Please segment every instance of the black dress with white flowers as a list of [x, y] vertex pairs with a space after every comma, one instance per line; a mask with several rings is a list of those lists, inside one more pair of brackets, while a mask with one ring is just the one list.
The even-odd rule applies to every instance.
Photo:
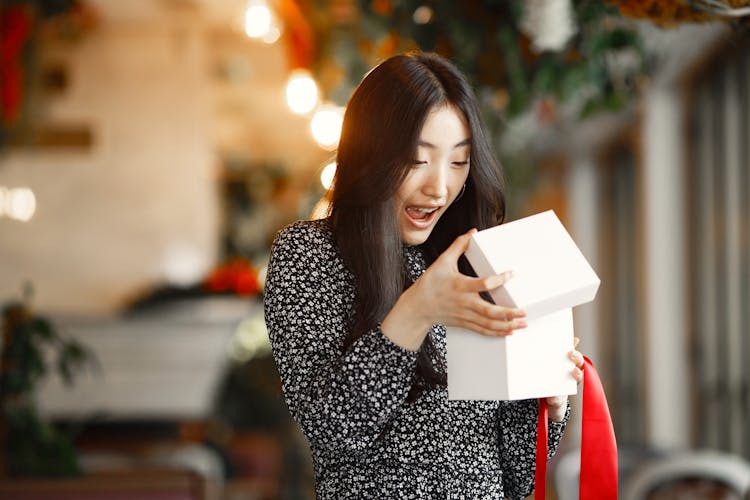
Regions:
[[[279, 231], [273, 244], [264, 297], [266, 321], [288, 408], [310, 442], [316, 478], [316, 488], [318, 499], [478, 499], [523, 498], [533, 490], [537, 401], [448, 401], [446, 387], [428, 388], [414, 403], [406, 400], [415, 374], [416, 354], [394, 344], [377, 328], [358, 338], [346, 352], [343, 348], [348, 319], [354, 312], [355, 284], [335, 245], [328, 219], [313, 221], [299, 221]], [[405, 247], [404, 258], [411, 280], [416, 280], [426, 267], [419, 247]], [[549, 448], [551, 457], [557, 447], [566, 423], [549, 422]], [[445, 327], [436, 326], [429, 332], [439, 352], [445, 357]]]

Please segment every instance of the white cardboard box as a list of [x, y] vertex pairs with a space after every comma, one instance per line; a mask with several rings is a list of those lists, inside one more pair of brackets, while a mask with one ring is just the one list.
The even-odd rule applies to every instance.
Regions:
[[513, 277], [505, 285], [491, 294], [495, 303], [508, 307], [520, 307], [526, 311], [527, 328], [518, 330], [508, 337], [486, 337], [474, 332], [452, 327], [447, 328], [448, 399], [507, 400], [534, 398], [577, 393], [577, 385], [571, 374], [574, 365], [566, 355], [573, 347], [573, 333], [572, 307], [591, 301], [597, 293], [600, 280], [552, 210], [475, 233], [465, 254], [478, 276], [483, 277], [509, 270], [513, 270]]
[[449, 328], [447, 354], [449, 399], [486, 400], [514, 400], [576, 393], [577, 384], [570, 374], [575, 364], [567, 358], [567, 353], [573, 349], [573, 331], [572, 310], [568, 308], [542, 317], [530, 322], [528, 327], [508, 337], [487, 337], [474, 332], [458, 328]]

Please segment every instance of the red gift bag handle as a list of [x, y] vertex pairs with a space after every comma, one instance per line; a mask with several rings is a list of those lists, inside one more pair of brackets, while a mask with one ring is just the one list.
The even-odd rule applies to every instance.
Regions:
[[[617, 499], [618, 481], [617, 446], [609, 409], [599, 376], [590, 359], [584, 356], [584, 370], [580, 475], [579, 500], [604, 500]], [[542, 398], [539, 403], [536, 450], [535, 490], [534, 500], [545, 500], [546, 467], [548, 448], [548, 411], [546, 399]]]

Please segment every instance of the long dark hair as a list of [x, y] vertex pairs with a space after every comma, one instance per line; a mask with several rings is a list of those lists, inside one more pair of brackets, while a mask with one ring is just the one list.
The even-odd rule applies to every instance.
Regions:
[[[371, 70], [355, 90], [347, 106], [337, 156], [337, 168], [330, 200], [333, 234], [343, 258], [355, 278], [357, 294], [356, 306], [345, 348], [382, 321], [408, 284], [403, 261], [403, 248], [392, 197], [406, 176], [416, 154], [418, 139], [428, 114], [437, 107], [451, 105], [462, 112], [471, 134], [470, 170], [464, 193], [446, 210], [422, 247], [428, 266], [461, 234], [474, 227], [482, 229], [501, 223], [505, 214], [504, 186], [499, 164], [492, 151], [482, 122], [474, 93], [465, 78], [453, 64], [436, 54], [410, 53], [391, 57]], [[415, 380], [408, 400], [415, 400], [426, 386], [446, 383], [445, 368], [433, 366], [435, 347], [428, 335], [419, 351]], [[459, 268], [466, 274], [474, 274], [462, 257]]]

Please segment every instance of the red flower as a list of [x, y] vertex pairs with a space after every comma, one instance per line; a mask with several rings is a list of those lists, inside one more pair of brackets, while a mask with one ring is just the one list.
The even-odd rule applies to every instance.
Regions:
[[209, 292], [220, 293], [230, 292], [243, 296], [256, 296], [260, 291], [257, 272], [249, 261], [242, 257], [236, 257], [215, 268], [205, 281], [205, 287]]

